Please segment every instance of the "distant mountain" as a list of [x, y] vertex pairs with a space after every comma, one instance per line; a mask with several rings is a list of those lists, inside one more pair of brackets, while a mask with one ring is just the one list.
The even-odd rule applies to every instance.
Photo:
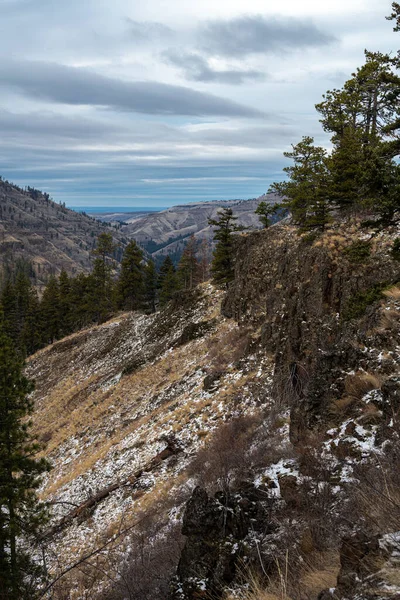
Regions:
[[222, 208], [232, 208], [233, 212], [238, 218], [237, 224], [253, 229], [262, 228], [258, 217], [254, 212], [261, 200], [273, 204], [279, 201], [279, 196], [275, 194], [267, 194], [257, 198], [246, 200], [236, 200], [193, 203], [175, 206], [163, 211], [149, 214], [143, 217], [135, 216], [127, 220], [127, 224], [122, 226], [123, 233], [129, 238], [133, 238], [138, 242], [157, 260], [167, 255], [179, 256], [189, 236], [193, 234], [199, 239], [206, 239], [211, 241], [213, 237], [213, 228], [207, 224], [209, 218], [217, 218], [218, 211]]
[[0, 275], [9, 265], [11, 269], [19, 259], [31, 263], [39, 286], [47, 281], [50, 274], [58, 274], [63, 267], [70, 275], [90, 271], [90, 254], [95, 245], [97, 236], [104, 231], [110, 231], [116, 242], [120, 244], [116, 259], [120, 257], [125, 240], [123, 235], [114, 228], [110, 227], [87, 215], [76, 212], [54, 202], [50, 199], [49, 195], [32, 188], [23, 189], [4, 180], [0, 180]]

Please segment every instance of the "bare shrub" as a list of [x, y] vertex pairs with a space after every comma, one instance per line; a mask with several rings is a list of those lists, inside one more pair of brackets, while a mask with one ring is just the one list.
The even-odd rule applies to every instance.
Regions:
[[378, 533], [400, 530], [400, 472], [399, 468], [400, 458], [400, 450], [397, 438], [393, 443], [388, 443], [384, 455], [376, 454], [368, 465], [357, 465], [354, 470], [355, 481], [349, 489], [353, 514], [357, 514], [360, 521], [365, 523], [368, 528]]
[[241, 326], [238, 326], [227, 331], [219, 337], [211, 340], [207, 358], [212, 362], [212, 371], [223, 371], [228, 365], [236, 363], [244, 357], [248, 353], [251, 343], [250, 328]]
[[306, 366], [296, 362], [293, 362], [288, 365], [286, 364], [283, 366], [275, 369], [274, 378], [275, 395], [279, 400], [280, 406], [290, 406], [295, 401], [306, 394], [310, 379], [310, 375]]
[[151, 600], [162, 600], [168, 596], [170, 581], [176, 570], [183, 545], [183, 539], [180, 531], [181, 523], [175, 523], [162, 532], [150, 525], [137, 532], [131, 537], [130, 544], [131, 550], [125, 561], [125, 565], [118, 570], [118, 578], [114, 583], [110, 591], [102, 597], [102, 600]]
[[189, 473], [197, 478], [200, 484], [212, 493], [219, 489], [228, 493], [234, 481], [246, 477], [251, 466], [247, 453], [253, 433], [260, 423], [260, 416], [241, 416], [219, 427], [207, 447], [199, 451], [195, 459], [190, 466]]

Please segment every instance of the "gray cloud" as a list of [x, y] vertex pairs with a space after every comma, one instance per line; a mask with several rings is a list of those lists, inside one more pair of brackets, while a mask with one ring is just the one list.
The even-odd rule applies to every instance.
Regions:
[[22, 61], [10, 61], [0, 64], [0, 85], [17, 89], [29, 97], [66, 104], [79, 105], [103, 106], [119, 110], [149, 114], [207, 116], [213, 115], [250, 117], [261, 116], [261, 112], [211, 94], [199, 92], [185, 87], [149, 81], [130, 82], [100, 75], [88, 69], [70, 67], [53, 63]]
[[174, 50], [169, 50], [163, 53], [163, 58], [168, 62], [182, 69], [187, 79], [197, 81], [219, 83], [226, 84], [239, 85], [247, 81], [262, 81], [266, 78], [265, 74], [260, 71], [254, 70], [216, 70], [210, 67], [207, 60], [198, 54], [190, 53], [180, 53]]
[[144, 43], [149, 42], [153, 43], [156, 41], [170, 38], [174, 35], [174, 31], [169, 27], [161, 23], [150, 21], [137, 21], [128, 17], [127, 16], [126, 21], [128, 25], [129, 33], [135, 41]]
[[259, 15], [240, 16], [224, 22], [220, 20], [210, 21], [199, 30], [199, 43], [203, 50], [211, 55], [239, 57], [259, 53], [273, 53], [288, 50], [305, 49], [303, 48], [325, 46], [335, 41], [334, 36], [325, 33], [316, 27], [312, 22], [300, 19], [280, 17], [266, 17]]
[[8, 135], [12, 138], [16, 136], [31, 136], [34, 138], [45, 140], [45, 143], [49, 143], [48, 136], [51, 138], [62, 138], [65, 144], [65, 138], [72, 140], [96, 140], [103, 138], [109, 139], [111, 135], [122, 133], [127, 129], [112, 123], [106, 123], [102, 121], [98, 121], [80, 116], [71, 116], [61, 115], [51, 111], [38, 111], [26, 113], [14, 113], [0, 108], [0, 132], [3, 139]]

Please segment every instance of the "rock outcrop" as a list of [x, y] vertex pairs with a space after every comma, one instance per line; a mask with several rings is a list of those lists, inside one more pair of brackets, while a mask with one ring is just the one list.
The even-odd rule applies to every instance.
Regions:
[[[372, 232], [354, 231], [351, 227], [341, 226], [310, 240], [310, 236], [299, 236], [296, 228], [279, 224], [266, 231], [256, 232], [239, 239], [235, 276], [222, 307], [223, 313], [241, 322], [258, 324], [261, 328], [261, 337], [264, 348], [275, 355], [274, 391], [276, 399], [286, 398], [291, 405], [291, 437], [293, 442], [298, 442], [307, 430], [315, 428], [327, 414], [327, 408], [333, 399], [340, 398], [344, 391], [343, 370], [360, 369], [366, 362], [361, 338], [379, 324], [380, 317], [374, 309], [379, 302], [381, 290], [400, 280], [400, 264], [390, 253], [390, 242], [397, 234], [397, 229], [375, 238]], [[356, 253], [361, 244], [367, 244], [370, 254], [367, 258]], [[393, 346], [393, 334], [387, 345]]]

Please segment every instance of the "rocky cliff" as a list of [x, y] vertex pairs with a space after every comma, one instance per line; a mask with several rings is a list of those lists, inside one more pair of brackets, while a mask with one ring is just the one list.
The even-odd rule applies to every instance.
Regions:
[[[55, 465], [41, 491], [55, 509], [47, 537], [51, 573], [59, 574], [68, 569], [54, 598], [160, 599], [237, 598], [257, 600], [264, 598], [353, 598], [373, 580], [366, 597], [396, 597], [400, 589], [395, 577], [397, 533], [400, 529], [398, 417], [400, 405], [400, 309], [399, 266], [392, 242], [400, 235], [396, 227], [379, 234], [348, 221], [317, 236], [299, 235], [295, 228], [283, 224], [239, 237], [235, 278], [227, 294], [206, 284], [192, 294], [183, 294], [157, 315], [125, 314], [104, 325], [73, 335], [30, 358], [28, 372], [37, 380], [35, 431], [48, 444], [46, 453]], [[345, 550], [355, 535], [354, 554]], [[81, 559], [85, 569], [71, 568]], [[363, 559], [372, 547], [371, 561]]]

